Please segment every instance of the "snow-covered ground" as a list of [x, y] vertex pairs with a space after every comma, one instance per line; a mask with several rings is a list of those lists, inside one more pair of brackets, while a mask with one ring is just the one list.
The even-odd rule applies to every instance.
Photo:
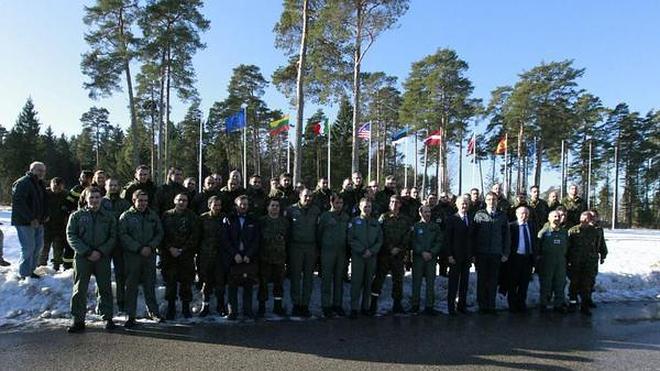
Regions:
[[[0, 268], [0, 329], [18, 329], [62, 325], [69, 322], [69, 306], [73, 277], [72, 271], [56, 272], [47, 267], [39, 267], [37, 271], [45, 276], [40, 280], [28, 279], [18, 280], [18, 262], [20, 258], [20, 248], [15, 230], [10, 224], [10, 209], [0, 209], [1, 228], [4, 234], [4, 257], [13, 265]], [[594, 298], [597, 302], [631, 301], [640, 300], [660, 300], [660, 231], [642, 230], [618, 230], [613, 232], [605, 231], [609, 253], [605, 263], [600, 268]], [[436, 309], [446, 311], [447, 278], [439, 277], [436, 281]], [[315, 278], [311, 309], [314, 315], [320, 315], [320, 282]], [[389, 279], [385, 285], [380, 302], [380, 312], [384, 313], [391, 308], [390, 287]], [[99, 317], [93, 314], [95, 305], [94, 281], [92, 278], [88, 295], [89, 321], [99, 321]], [[536, 277], [530, 285], [528, 303], [532, 305], [538, 303], [538, 281]], [[471, 305], [475, 302], [476, 276], [472, 270], [468, 300]], [[411, 278], [408, 273], [404, 286], [404, 306], [411, 294]], [[202, 320], [195, 316], [192, 320], [179, 322], [206, 322], [225, 323], [225, 320], [212, 316]], [[163, 311], [165, 304], [163, 300], [164, 288], [159, 273], [157, 295]], [[196, 293], [192, 311], [197, 311], [201, 301], [200, 294]], [[345, 288], [344, 307], [349, 308], [349, 284]], [[498, 307], [506, 309], [506, 298], [498, 294]], [[144, 304], [141, 294], [138, 305], [138, 313], [144, 312]], [[285, 300], [290, 309], [287, 281], [285, 285]], [[119, 315], [116, 319], [123, 320], [124, 316]], [[266, 319], [276, 320], [272, 316]]]

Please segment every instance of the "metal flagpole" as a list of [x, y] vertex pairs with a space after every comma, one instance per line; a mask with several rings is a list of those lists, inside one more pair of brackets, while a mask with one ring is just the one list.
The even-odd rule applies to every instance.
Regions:
[[508, 199], [509, 193], [509, 184], [507, 176], [508, 172], [508, 133], [505, 133], [505, 153], [504, 160], [505, 164], [504, 169], [504, 189], [506, 198]]
[[405, 138], [404, 150], [403, 157], [403, 161], [402, 161], [404, 168], [404, 187], [407, 188], [408, 186], [408, 169], [407, 160], [408, 146], [409, 140], [408, 138]]
[[414, 175], [413, 186], [415, 187], [417, 186], [418, 170], [418, 138], [417, 136], [418, 132], [415, 132], [414, 153], [414, 164], [415, 162]]
[[369, 123], [369, 129], [368, 150], [368, 182], [372, 181], [371, 180], [372, 160], [372, 155], [371, 151], [372, 143], [372, 125], [373, 124]]
[[244, 117], [243, 138], [243, 167], [242, 171], [243, 183], [243, 187], [247, 189], [247, 128], [248, 124], [247, 115], [247, 103], [243, 108]]
[[199, 133], [200, 131], [199, 140], [199, 152], [198, 175], [198, 192], [200, 192], [201, 194], [202, 188], [202, 174], [203, 162], [202, 164], [203, 158], [203, 121], [202, 117], [200, 117], [199, 126]]
[[331, 131], [329, 125], [329, 123], [326, 119], [325, 123], [325, 127], [327, 131], [328, 142], [327, 143], [327, 170], [328, 186], [331, 187]]
[[286, 170], [287, 168], [287, 173], [290, 173], [290, 145], [289, 132], [287, 129], [287, 163]]
[[565, 146], [565, 142], [563, 139], [561, 142], [561, 170], [560, 191], [560, 200], [563, 200], [564, 196], [565, 188], [564, 180], [565, 178], [565, 162], [564, 158], [565, 154], [564, 153]]
[[462, 149], [463, 149], [462, 145], [463, 139], [462, 134], [461, 136], [459, 146], [459, 170], [458, 187], [458, 191], [457, 195], [461, 195], [462, 193]]
[[590, 139], [589, 142], [589, 157], [588, 166], [587, 187], [587, 192], [586, 190], [587, 198], [587, 203], [588, 209], [591, 209], [591, 195], [592, 197], [591, 188], [592, 164], [592, 139]]
[[617, 212], [618, 196], [618, 181], [619, 176], [618, 157], [619, 143], [617, 138], [617, 142], [614, 148], [614, 178], [615, 176], [614, 183], [614, 197], [612, 205], [612, 215], [611, 219], [612, 221], [611, 228], [613, 231], [616, 227]]

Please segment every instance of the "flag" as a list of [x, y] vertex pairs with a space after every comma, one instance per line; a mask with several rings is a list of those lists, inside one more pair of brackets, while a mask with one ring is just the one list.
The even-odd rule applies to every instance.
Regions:
[[498, 143], [495, 152], [496, 155], [503, 154], [506, 152], [507, 148], [507, 138], [505, 135]]
[[402, 129], [393, 134], [391, 139], [393, 144], [396, 145], [402, 142], [410, 133], [410, 127], [406, 127]]
[[441, 144], [442, 140], [442, 134], [441, 130], [437, 130], [432, 132], [431, 132], [429, 136], [424, 140], [424, 144], [428, 146], [438, 146]]
[[241, 129], [245, 127], [246, 123], [245, 116], [245, 112], [242, 110], [235, 114], [225, 119], [225, 123], [226, 129], [226, 133], [230, 133]]
[[284, 126], [289, 126], [289, 116], [287, 115], [281, 118], [282, 119], [275, 120], [269, 123], [269, 126], [271, 130], [274, 130], [280, 128]]
[[365, 140], [370, 139], [371, 133], [371, 125], [370, 123], [366, 123], [359, 128], [357, 135], [358, 138], [365, 139]]
[[471, 139], [468, 142], [467, 147], [467, 151], [466, 155], [474, 155], [475, 153], [476, 142], [476, 138], [474, 134]]
[[327, 135], [329, 129], [328, 126], [328, 120], [327, 118], [322, 121], [313, 122], [308, 125], [308, 130], [311, 130], [316, 136], [323, 135]]

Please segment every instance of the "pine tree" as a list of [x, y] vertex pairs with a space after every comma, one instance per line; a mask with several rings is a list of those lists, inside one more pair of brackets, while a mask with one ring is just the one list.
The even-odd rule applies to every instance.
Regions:
[[106, 143], [108, 141], [110, 134], [111, 126], [108, 119], [109, 113], [107, 109], [93, 106], [87, 112], [83, 113], [80, 119], [83, 129], [88, 129], [92, 138], [94, 154], [95, 154], [95, 169], [106, 168], [101, 165], [101, 154], [104, 154], [103, 158], [105, 159], [108, 152], [102, 149], [102, 143]]

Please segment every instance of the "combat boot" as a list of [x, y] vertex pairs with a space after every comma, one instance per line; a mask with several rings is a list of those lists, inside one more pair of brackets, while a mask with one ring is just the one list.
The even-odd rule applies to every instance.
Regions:
[[203, 302], [199, 315], [199, 317], [206, 317], [209, 313], [209, 306], [210, 306], [209, 302]]
[[368, 311], [371, 316], [375, 315], [377, 313], [378, 309], [378, 295], [376, 295], [372, 294], [371, 297], [370, 306]]
[[322, 307], [323, 317], [326, 318], [332, 318], [333, 316], [333, 312], [331, 307], [324, 307], [323, 309]]
[[344, 317], [347, 315], [341, 306], [335, 306], [331, 308], [335, 314], [340, 317]]
[[54, 263], [53, 266], [54, 271], [59, 272], [60, 268], [60, 264], [58, 263]]
[[166, 314], [166, 320], [174, 320], [176, 316], [176, 302], [174, 301], [169, 301], [168, 304], [168, 306]]
[[74, 322], [73, 325], [68, 327], [67, 330], [68, 333], [79, 333], [84, 331], [86, 327], [84, 322]]
[[266, 309], [266, 305], [265, 301], [259, 301], [258, 305], [257, 317], [259, 318], [263, 318], [265, 315]]
[[182, 313], [183, 317], [187, 319], [192, 317], [192, 315], [190, 307], [190, 302], [182, 302]]
[[223, 317], [227, 316], [228, 313], [225, 305], [224, 298], [225, 297], [220, 297], [219, 299], [218, 297], [217, 311], [219, 315], [219, 316]]
[[273, 311], [275, 315], [282, 316], [282, 317], [286, 315], [285, 311], [282, 304], [282, 299], [276, 299], [274, 300]]
[[405, 314], [406, 312], [401, 303], [401, 300], [399, 299], [396, 300], [395, 299], [393, 305], [392, 310], [393, 314]]
[[116, 329], [116, 325], [112, 319], [106, 321], [105, 328], [107, 331], [111, 331], [115, 329]]
[[301, 312], [302, 310], [300, 305], [294, 305], [292, 311], [291, 316], [292, 316], [296, 317], [301, 316]]
[[591, 309], [590, 311], [589, 305], [585, 303], [585, 304], [582, 305], [580, 309], [580, 313], [587, 316], [591, 316], [592, 314]]
[[300, 315], [305, 318], [307, 318], [311, 317], [311, 313], [308, 306], [304, 305], [305, 306], [301, 306], [301, 311]]

